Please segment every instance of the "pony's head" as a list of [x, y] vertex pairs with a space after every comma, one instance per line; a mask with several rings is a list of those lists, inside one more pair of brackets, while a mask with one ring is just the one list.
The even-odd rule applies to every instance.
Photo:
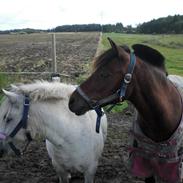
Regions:
[[19, 148], [26, 139], [24, 134], [24, 130], [22, 129], [21, 128], [15, 136], [16, 137], [11, 137], [11, 134], [21, 120], [23, 111], [24, 96], [20, 94], [16, 94], [15, 92], [3, 90], [3, 91], [5, 95], [2, 100], [1, 102], [0, 111], [0, 155], [1, 157], [4, 153], [5, 152], [9, 152], [10, 149], [8, 144], [16, 143], [16, 146], [18, 143]]
[[[99, 101], [115, 93], [116, 93], [119, 88], [121, 81], [128, 69], [128, 66], [130, 61], [130, 57], [129, 50], [125, 47], [121, 47], [117, 45], [110, 39], [109, 40], [112, 48], [105, 52], [97, 58], [95, 62], [94, 63], [94, 70], [92, 74], [85, 82], [80, 85], [80, 88], [94, 104], [96, 102], [94, 101]], [[76, 90], [72, 95], [70, 99], [69, 106], [70, 110], [74, 112], [79, 115], [83, 114], [87, 111], [92, 108], [88, 101], [84, 98], [78, 90]], [[101, 105], [101, 106], [105, 105], [109, 103], [117, 102], [120, 100], [117, 98], [112, 99], [114, 100], [108, 100]], [[128, 95], [129, 95], [131, 91], [131, 87], [129, 87], [128, 90]]]
[[[6, 147], [11, 147], [11, 149], [16, 148], [11, 146], [17, 146], [17, 143], [23, 145], [33, 137], [33, 139], [39, 130], [36, 129], [39, 128], [41, 124], [37, 124], [35, 119], [36, 115], [31, 115], [33, 111], [37, 111], [42, 110], [38, 106], [39, 103], [44, 102], [45, 105], [51, 103], [57, 102], [58, 100], [62, 100], [66, 102], [69, 100], [69, 97], [74, 90], [75, 86], [62, 83], [54, 82], [38, 81], [30, 84], [11, 85], [11, 89], [9, 91], [3, 90], [5, 96], [1, 102], [0, 109], [0, 153], [2, 153]], [[30, 112], [28, 111], [30, 107]], [[28, 119], [29, 116], [29, 121]]]
[[111, 47], [112, 48], [105, 52], [100, 56], [98, 57], [94, 63], [94, 70], [90, 77], [79, 86], [73, 93], [70, 98], [69, 105], [70, 110], [78, 115], [84, 114], [87, 110], [94, 109], [99, 105], [101, 107], [112, 103], [116, 103], [125, 99], [129, 99], [133, 91], [134, 86], [137, 82], [134, 76], [136, 70], [136, 66], [141, 67], [143, 61], [148, 63], [150, 65], [156, 66], [161, 73], [166, 73], [164, 65], [164, 57], [157, 51], [147, 46], [141, 45], [134, 45], [134, 50], [135, 54], [130, 52], [130, 50], [126, 47], [117, 45], [108, 37]]

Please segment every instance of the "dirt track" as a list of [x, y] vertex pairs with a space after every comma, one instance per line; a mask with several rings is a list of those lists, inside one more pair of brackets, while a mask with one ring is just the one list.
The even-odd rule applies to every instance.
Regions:
[[[127, 155], [125, 150], [128, 140], [128, 131], [131, 125], [131, 123], [134, 117], [134, 111], [130, 109], [130, 110], [123, 113], [113, 114], [108, 114], [108, 135], [104, 150], [96, 175], [95, 183], [140, 183], [141, 181], [133, 178], [129, 175], [125, 166]], [[50, 71], [51, 63], [51, 57], [50, 48], [51, 50], [50, 40], [44, 35], [39, 36], [37, 35], [23, 35], [19, 37], [15, 36], [1, 37], [0, 52], [0, 71]], [[42, 141], [32, 142], [25, 155], [21, 158], [13, 157], [7, 157], [0, 159], [0, 183], [57, 183], [57, 178], [55, 172], [48, 157], [45, 147], [45, 143]], [[70, 34], [57, 35], [57, 56], [59, 72], [70, 75], [71, 82], [78, 80], [80, 80], [80, 77], [88, 73], [90, 62], [95, 54], [99, 37], [99, 33], [82, 34], [78, 33]], [[83, 182], [80, 174], [76, 174], [72, 179], [72, 183], [78, 183]], [[38, 75], [35, 79], [40, 79]]]

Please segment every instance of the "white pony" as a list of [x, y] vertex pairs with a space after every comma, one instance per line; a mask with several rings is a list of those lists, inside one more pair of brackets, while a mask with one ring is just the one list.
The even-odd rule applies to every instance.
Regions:
[[178, 86], [183, 89], [183, 77], [182, 76], [174, 75], [168, 75], [168, 78], [174, 83]]
[[24, 109], [27, 104], [24, 105], [25, 100], [25, 96], [28, 96], [30, 101], [28, 116], [27, 120], [26, 129], [21, 128], [13, 138], [14, 139], [25, 142], [26, 139], [25, 132], [29, 131], [33, 139], [39, 134], [44, 138], [46, 138], [46, 146], [53, 165], [59, 177], [60, 183], [68, 183], [71, 175], [72, 171], [78, 171], [84, 173], [85, 183], [93, 183], [99, 159], [102, 153], [107, 133], [107, 120], [105, 114], [102, 118], [101, 122], [100, 133], [96, 133], [95, 129], [96, 123], [96, 112], [91, 111], [81, 116], [77, 116], [68, 110], [68, 102], [70, 94], [75, 90], [75, 86], [56, 82], [52, 83], [38, 81], [32, 84], [29, 84], [13, 86], [10, 91], [4, 91], [5, 97], [0, 107], [0, 138], [2, 143], [7, 145], [12, 140], [9, 136], [16, 127], [19, 122], [21, 121]]

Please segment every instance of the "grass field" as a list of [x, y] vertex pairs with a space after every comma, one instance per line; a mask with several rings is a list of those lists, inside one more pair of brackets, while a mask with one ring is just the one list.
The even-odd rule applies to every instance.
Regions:
[[101, 51], [109, 48], [110, 46], [108, 41], [107, 38], [108, 37], [112, 38], [117, 44], [125, 44], [129, 46], [131, 46], [134, 44], [139, 43], [151, 46], [159, 51], [165, 56], [166, 60], [166, 65], [168, 69], [169, 74], [173, 74], [182, 75], [183, 77], [183, 35], [148, 35], [128, 34], [108, 33], [104, 33], [102, 37], [102, 41], [100, 47]]

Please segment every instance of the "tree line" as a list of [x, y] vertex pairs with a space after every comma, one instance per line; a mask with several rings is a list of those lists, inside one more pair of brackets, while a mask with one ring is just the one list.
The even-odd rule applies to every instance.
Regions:
[[125, 27], [124, 27], [122, 23], [117, 23], [115, 24], [107, 24], [103, 25], [99, 24], [87, 24], [77, 25], [79, 24], [73, 25], [67, 25], [59, 26], [54, 29], [53, 29], [49, 31], [56, 32], [90, 32], [94, 31], [107, 32], [126, 33], [135, 33], [135, 30], [137, 30], [130, 25]]
[[178, 34], [183, 33], [183, 15], [176, 15], [174, 16], [169, 16], [165, 18], [160, 18], [155, 20], [155, 19], [150, 21], [137, 26], [136, 31], [136, 32], [140, 33], [149, 34], [167, 34], [165, 33], [169, 34], [173, 33]]
[[183, 15], [173, 15], [175, 16], [170, 16], [162, 18], [151, 20], [151, 21], [140, 24], [136, 27], [135, 28], [130, 25], [129, 25], [125, 27], [122, 23], [110, 24], [101, 25], [99, 24], [92, 24], [74, 25], [67, 25], [59, 26], [52, 30], [54, 32], [67, 32], [65, 31], [72, 32], [76, 32], [95, 31], [107, 32], [126, 33], [134, 33], [153, 34], [178, 34], [183, 33]]
[[103, 24], [105, 25], [97, 24], [84, 24], [66, 25], [58, 26], [55, 28], [47, 30], [25, 29], [19, 29], [3, 31], [0, 31], [0, 34], [3, 34], [12, 33], [10, 34], [17, 33], [23, 34], [26, 33], [49, 32], [88, 32], [97, 31], [106, 32], [127, 33], [133, 33], [154, 34], [179, 34], [183, 33], [183, 15], [173, 15], [175, 16], [170, 16], [163, 18], [156, 19], [140, 24], [136, 27], [135, 28], [130, 25], [124, 27], [122, 23], [110, 24]]

